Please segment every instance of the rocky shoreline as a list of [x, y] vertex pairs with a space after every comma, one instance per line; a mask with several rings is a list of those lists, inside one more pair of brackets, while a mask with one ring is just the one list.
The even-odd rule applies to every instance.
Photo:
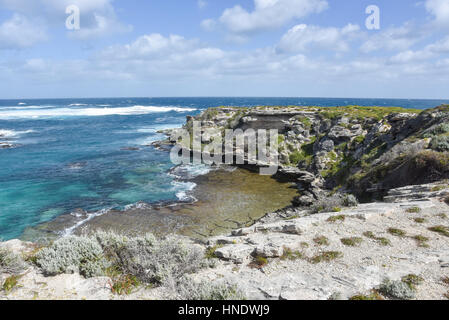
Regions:
[[[267, 214], [250, 225], [232, 231], [229, 235], [212, 237], [202, 242], [186, 238], [151, 241], [116, 236], [92, 235], [88, 238], [76, 237], [70, 241], [86, 241], [98, 250], [98, 257], [117, 268], [120, 273], [101, 272], [90, 277], [81, 276], [85, 267], [72, 262], [54, 274], [46, 274], [46, 266], [40, 260], [44, 250], [59, 250], [58, 241], [49, 248], [38, 248], [33, 244], [16, 240], [0, 244], [25, 262], [22, 269], [14, 273], [0, 263], [1, 299], [240, 299], [356, 299], [360, 300], [391, 299], [449, 299], [449, 165], [449, 105], [423, 111], [394, 108], [339, 107], [335, 108], [301, 107], [211, 108], [195, 118], [188, 117], [184, 129], [191, 130], [192, 120], [202, 121], [203, 133], [226, 129], [278, 129], [281, 161], [277, 179], [296, 183], [299, 194], [288, 207]], [[127, 255], [138, 247], [138, 253], [146, 254], [130, 268], [115, 258], [125, 253], [110, 244], [120, 242]], [[170, 274], [148, 279], [148, 272], [157, 273], [168, 268], [148, 262], [155, 260], [154, 254], [170, 262]], [[162, 148], [178, 143], [176, 130], [166, 131], [169, 138], [164, 142], [158, 142], [153, 145]], [[191, 258], [192, 253], [197, 251], [195, 261], [202, 262], [193, 270], [184, 270], [178, 266]], [[173, 252], [183, 252], [173, 255], [160, 254], [168, 244], [181, 243]], [[214, 141], [214, 134], [206, 134], [202, 142], [206, 145]], [[123, 276], [133, 285], [123, 289]], [[11, 287], [11, 277], [15, 277], [15, 285]]]

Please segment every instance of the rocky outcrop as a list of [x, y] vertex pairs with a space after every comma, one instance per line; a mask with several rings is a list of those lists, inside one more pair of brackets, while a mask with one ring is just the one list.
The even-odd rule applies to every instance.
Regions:
[[[449, 107], [443, 106], [424, 111], [398, 108], [354, 107], [329, 108], [309, 107], [268, 107], [246, 108], [229, 107], [208, 109], [197, 117], [188, 117], [185, 129], [192, 130], [193, 121], [200, 121], [203, 132], [203, 145], [209, 144], [226, 129], [255, 129], [277, 129], [279, 133], [279, 158], [281, 167], [275, 177], [282, 180], [297, 182], [301, 194], [293, 203], [299, 206], [308, 205], [319, 197], [322, 188], [330, 190], [336, 187], [344, 191], [353, 193], [363, 200], [383, 197], [390, 189], [416, 184], [429, 183], [449, 178]], [[171, 142], [176, 144], [177, 129], [169, 132]]]

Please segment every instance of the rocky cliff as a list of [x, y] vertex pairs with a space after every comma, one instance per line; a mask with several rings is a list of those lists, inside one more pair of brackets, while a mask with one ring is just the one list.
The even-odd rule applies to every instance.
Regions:
[[[434, 182], [449, 177], [449, 106], [442, 106], [425, 111], [399, 108], [369, 107], [348, 106], [331, 108], [313, 107], [266, 107], [244, 108], [222, 107], [209, 109], [196, 117], [188, 117], [185, 129], [192, 131], [193, 121], [201, 121], [203, 145], [209, 144], [226, 129], [277, 129], [279, 133], [279, 150], [281, 167], [277, 178], [295, 181], [306, 196], [296, 201], [297, 205], [310, 205], [321, 189], [346, 191], [354, 194], [362, 200], [381, 199], [390, 189], [410, 185]], [[172, 144], [178, 142], [174, 131], [171, 140]]]

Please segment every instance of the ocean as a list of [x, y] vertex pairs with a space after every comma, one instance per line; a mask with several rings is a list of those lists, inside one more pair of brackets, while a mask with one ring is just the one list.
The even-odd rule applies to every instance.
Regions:
[[[351, 105], [372, 106], [393, 106], [422, 109], [434, 107], [449, 101], [439, 100], [343, 99], [318, 98], [102, 98], [92, 99], [47, 99], [25, 100], [0, 100], [0, 142], [11, 144], [13, 148], [0, 148], [0, 239], [7, 240], [20, 237], [26, 228], [50, 221], [61, 215], [80, 209], [100, 213], [108, 209], [121, 209], [140, 202], [153, 203], [189, 201], [189, 193], [196, 185], [192, 182], [180, 180], [168, 171], [172, 168], [168, 153], [148, 146], [152, 142], [164, 138], [157, 130], [182, 126], [187, 115], [196, 115], [206, 108], [220, 106], [294, 105], [335, 106]], [[186, 169], [193, 178], [209, 171], [205, 166], [190, 167]]]

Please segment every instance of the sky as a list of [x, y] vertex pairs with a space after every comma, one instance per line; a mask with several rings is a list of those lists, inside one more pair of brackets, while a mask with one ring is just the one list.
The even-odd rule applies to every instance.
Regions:
[[[108, 97], [146, 97], [235, 96], [401, 98], [449, 99], [449, 0], [163, 0], [0, 0], [0, 99]], [[375, 5], [379, 10], [379, 27], [372, 29], [372, 11], [367, 13], [366, 8]], [[74, 28], [73, 11], [65, 12], [68, 6], [79, 8], [79, 28]]]

